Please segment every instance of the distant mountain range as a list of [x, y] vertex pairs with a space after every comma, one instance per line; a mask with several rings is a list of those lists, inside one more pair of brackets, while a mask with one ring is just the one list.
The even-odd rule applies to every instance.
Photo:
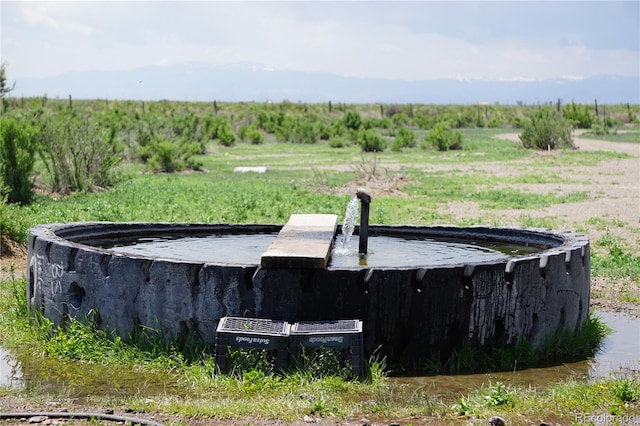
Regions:
[[51, 98], [101, 99], [208, 101], [227, 101], [231, 102], [250, 101], [263, 102], [288, 100], [293, 102], [398, 103], [433, 104], [470, 104], [483, 102], [505, 104], [534, 104], [558, 101], [567, 102], [612, 104], [625, 103], [640, 104], [640, 77], [596, 76], [580, 80], [559, 78], [539, 81], [493, 81], [445, 79], [410, 81], [375, 78], [344, 77], [326, 73], [268, 70], [245, 64], [230, 66], [212, 66], [204, 64], [186, 63], [168, 66], [150, 66], [120, 71], [95, 71], [73, 72], [54, 77], [17, 79], [13, 96], [33, 97], [46, 95]]

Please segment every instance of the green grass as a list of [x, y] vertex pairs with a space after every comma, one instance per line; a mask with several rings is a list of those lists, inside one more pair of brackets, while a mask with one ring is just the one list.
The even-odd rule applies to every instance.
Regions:
[[607, 251], [609, 255], [600, 255], [593, 253], [591, 265], [593, 276], [605, 276], [617, 279], [628, 278], [640, 286], [640, 256], [632, 254], [620, 239], [607, 231], [594, 243], [596, 247], [600, 247]]
[[578, 334], [568, 330], [559, 330], [548, 338], [540, 348], [535, 348], [528, 340], [515, 345], [507, 345], [501, 342], [489, 342], [482, 346], [473, 344], [467, 344], [454, 351], [445, 359], [435, 356], [428, 360], [419, 367], [421, 371], [430, 374], [457, 374], [477, 372], [487, 372], [506, 371], [529, 368], [546, 365], [553, 365], [571, 360], [587, 359], [594, 356], [605, 336], [611, 332], [610, 328], [596, 317], [591, 314]]
[[612, 132], [606, 135], [598, 135], [587, 132], [579, 136], [582, 138], [586, 138], [590, 139], [603, 140], [615, 142], [640, 143], [640, 130], [636, 129], [624, 130], [616, 132]]
[[[124, 343], [84, 324], [72, 321], [62, 330], [54, 328], [41, 318], [36, 320], [27, 313], [21, 288], [25, 284], [23, 278], [0, 282], [0, 340], [18, 353], [24, 353], [23, 366], [43, 376], [53, 377], [65, 383], [64, 387], [48, 387], [34, 383], [21, 397], [33, 403], [44, 400], [65, 401], [65, 394], [78, 392], [86, 382], [97, 383], [93, 396], [84, 397], [84, 403], [144, 413], [158, 413], [219, 421], [244, 420], [249, 423], [259, 420], [299, 421], [305, 416], [329, 419], [349, 417], [411, 418], [420, 424], [423, 419], [450, 421], [499, 415], [506, 419], [539, 418], [549, 412], [558, 413], [561, 419], [570, 421], [574, 412], [593, 413], [606, 407], [608, 413], [639, 413], [640, 377], [637, 372], [621, 377], [613, 376], [595, 381], [578, 381], [573, 379], [538, 387], [518, 386], [503, 382], [492, 382], [469, 390], [465, 396], [431, 394], [427, 389], [410, 389], [386, 380], [384, 360], [373, 358], [368, 363], [369, 373], [367, 381], [349, 380], [330, 374], [318, 374], [306, 368], [296, 369], [284, 375], [276, 375], [254, 366], [236, 370], [227, 375], [216, 374], [212, 356], [184, 357], [171, 346], [153, 345], [142, 348]], [[138, 393], [114, 393], [114, 386], [133, 380], [140, 382]], [[0, 395], [16, 397], [15, 392], [0, 388]], [[106, 396], [99, 396], [100, 385], [105, 387]], [[468, 359], [479, 359], [467, 351]]]
[[[292, 213], [333, 213], [342, 215], [349, 196], [335, 195], [336, 190], [354, 181], [366, 184], [367, 179], [392, 180], [411, 198], [377, 197], [372, 204], [371, 222], [391, 224], [407, 223], [426, 224], [452, 220], [437, 210], [439, 204], [454, 201], [476, 201], [484, 210], [503, 209], [543, 208], [558, 203], [584, 201], [588, 196], [586, 191], [576, 191], [568, 195], [529, 193], [505, 186], [523, 184], [564, 182], [557, 170], [568, 167], [591, 165], [623, 155], [601, 152], [568, 151], [549, 157], [519, 148], [516, 143], [492, 138], [501, 130], [485, 129], [464, 130], [465, 150], [440, 152], [415, 148], [401, 152], [363, 153], [355, 146], [337, 149], [331, 148], [325, 143], [307, 145], [270, 142], [261, 145], [239, 144], [232, 147], [210, 145], [207, 155], [198, 157], [205, 171], [177, 174], [141, 174], [138, 167], [128, 168], [123, 178], [110, 192], [82, 193], [56, 199], [39, 195], [31, 206], [20, 207], [3, 204], [0, 208], [0, 228], [4, 234], [25, 242], [28, 228], [40, 223], [98, 220], [113, 221], [217, 222], [226, 223], [284, 223]], [[486, 172], [482, 167], [493, 163], [516, 168], [523, 173], [498, 175]], [[263, 175], [232, 173], [235, 166], [268, 166], [270, 171]], [[460, 166], [447, 171], [429, 170], [442, 164], [455, 164]]]
[[461, 396], [451, 410], [460, 415], [485, 418], [495, 415], [499, 415], [508, 420], [516, 421], [520, 417], [534, 417], [543, 419], [556, 418], [564, 420], [562, 424], [586, 425], [595, 423], [591, 416], [603, 415], [613, 415], [620, 416], [618, 421], [622, 421], [622, 415], [638, 415], [640, 408], [637, 403], [640, 386], [637, 373], [628, 376], [605, 378], [592, 381], [584, 381], [572, 379], [550, 385], [544, 392], [532, 387], [517, 386], [496, 382], [472, 391], [467, 396]]
[[[336, 190], [356, 180], [366, 183], [367, 179], [397, 179], [407, 196], [379, 196], [372, 201], [371, 222], [389, 224], [421, 224], [444, 223], [501, 225], [491, 211], [495, 209], [542, 208], [561, 203], [588, 200], [587, 186], [568, 195], [530, 193], [516, 188], [519, 184], [563, 183], [559, 169], [590, 166], [615, 158], [630, 158], [624, 155], [604, 152], [564, 151], [548, 155], [522, 150], [514, 143], [493, 138], [494, 134], [511, 130], [464, 129], [464, 150], [442, 153], [418, 148], [363, 155], [356, 146], [334, 149], [325, 144], [301, 145], [268, 142], [262, 145], [238, 144], [234, 147], [208, 146], [209, 155], [198, 157], [206, 171], [177, 174], [142, 174], [133, 167], [115, 187], [107, 192], [81, 193], [56, 199], [40, 195], [30, 206], [0, 205], [0, 233], [25, 242], [29, 228], [41, 223], [81, 221], [137, 221], [283, 224], [292, 213], [335, 213], [341, 218], [350, 195], [336, 195]], [[69, 389], [47, 389], [61, 399], [83, 377], [107, 377], [107, 373], [128, 376], [164, 377], [168, 385], [162, 389], [145, 389], [143, 384], [139, 395], [91, 397], [88, 402], [147, 412], [178, 413], [182, 415], [223, 419], [253, 418], [298, 421], [305, 415], [316, 416], [378, 415], [387, 418], [418, 418], [425, 416], [454, 421], [461, 413], [475, 418], [497, 414], [507, 418], [539, 418], [548, 412], [560, 413], [570, 423], [574, 411], [595, 413], [606, 411], [638, 413], [638, 372], [624, 378], [612, 377], [590, 382], [571, 380], [538, 388], [519, 387], [503, 383], [472, 390], [465, 396], [436, 396], [423, 389], [407, 393], [403, 387], [392, 386], [386, 378], [384, 360], [369, 360], [370, 378], [360, 382], [333, 376], [315, 377], [303, 369], [281, 377], [253, 370], [225, 376], [216, 375], [206, 348], [185, 349], [152, 341], [133, 346], [79, 323], [69, 322], [65, 330], [58, 330], [42, 318], [27, 316], [22, 298], [25, 280], [16, 279], [0, 282], [0, 342], [42, 370], [63, 378]], [[593, 243], [605, 253], [592, 256], [592, 273], [640, 281], [638, 257], [630, 254], [632, 250], [609, 233]], [[483, 213], [476, 219], [457, 219], [441, 211], [440, 205], [453, 201], [472, 201], [478, 203]], [[556, 217], [535, 218], [523, 214], [518, 220], [522, 226], [556, 228], [568, 225]], [[264, 175], [232, 173], [235, 166], [267, 166], [271, 170]], [[596, 218], [583, 225], [601, 230], [628, 225]], [[471, 349], [449, 364], [471, 365], [478, 360]], [[514, 168], [518, 173], [495, 174], [486, 172], [487, 163]], [[35, 383], [25, 396], [38, 401], [44, 391]], [[444, 173], [438, 165], [457, 165]], [[494, 358], [494, 367], [502, 361]]]

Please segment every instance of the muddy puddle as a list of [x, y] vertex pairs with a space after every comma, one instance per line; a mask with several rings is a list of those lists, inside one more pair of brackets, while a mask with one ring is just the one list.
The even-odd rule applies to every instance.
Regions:
[[509, 372], [504, 372], [481, 374], [391, 378], [391, 382], [401, 385], [405, 385], [414, 391], [423, 390], [433, 395], [464, 395], [473, 389], [492, 383], [501, 382], [506, 384], [543, 387], [565, 379], [595, 379], [629, 371], [640, 371], [640, 319], [621, 314], [597, 311], [596, 315], [614, 331], [604, 339], [598, 352], [593, 358], [577, 362], [561, 364], [549, 367], [528, 369]]
[[[616, 313], [600, 312], [596, 314], [614, 330], [603, 342], [599, 351], [594, 358], [578, 362], [562, 364], [550, 367], [495, 373], [481, 374], [416, 377], [389, 377], [389, 383], [405, 387], [412, 391], [425, 391], [433, 395], [447, 396], [465, 394], [473, 389], [499, 381], [507, 384], [520, 385], [545, 386], [564, 379], [593, 379], [631, 370], [640, 371], [640, 319]], [[0, 347], [0, 386], [16, 389], [36, 389], [40, 391], [56, 393], [62, 391], [67, 397], [80, 398], [93, 395], [142, 396], [164, 393], [180, 392], [180, 379], [176, 376], [141, 374], [134, 370], [81, 363], [68, 362], [25, 356], [16, 357]]]

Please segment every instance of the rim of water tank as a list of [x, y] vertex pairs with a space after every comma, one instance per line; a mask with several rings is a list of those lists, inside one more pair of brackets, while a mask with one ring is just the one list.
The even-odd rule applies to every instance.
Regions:
[[[277, 233], [284, 225], [266, 224], [219, 224], [176, 222], [116, 222], [94, 221], [88, 222], [51, 223], [36, 226], [29, 231], [30, 241], [39, 238], [79, 248], [92, 250], [102, 253], [113, 255], [112, 251], [98, 246], [83, 244], [81, 241], [100, 238], [133, 237], [143, 235], [171, 234], [190, 235], [219, 232], [242, 234]], [[369, 236], [416, 237], [445, 238], [452, 239], [472, 239], [482, 241], [532, 244], [542, 249], [537, 253], [511, 257], [511, 259], [521, 259], [559, 254], [578, 249], [584, 251], [589, 244], [588, 237], [569, 230], [555, 230], [544, 228], [488, 226], [484, 225], [461, 226], [453, 225], [369, 225]], [[185, 263], [176, 259], [139, 255], [127, 255], [129, 257]], [[219, 262], [192, 262], [212, 264], [232, 265], [235, 263]], [[337, 268], [340, 269], [370, 269], [366, 265], [359, 268]], [[406, 269], [406, 267], [389, 267], [383, 269]], [[496, 262], [503, 264], [507, 262], [509, 258]], [[474, 264], [483, 264], [488, 262], [474, 262]], [[464, 261], [455, 265], [465, 265]], [[491, 260], [487, 263], [497, 263]], [[341, 232], [340, 225], [337, 232]]]

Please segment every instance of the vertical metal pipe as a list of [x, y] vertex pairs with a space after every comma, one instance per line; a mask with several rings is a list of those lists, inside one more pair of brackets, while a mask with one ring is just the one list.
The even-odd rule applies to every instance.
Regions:
[[366, 255], [368, 250], [368, 235], [369, 213], [369, 209], [371, 200], [371, 196], [363, 189], [358, 189], [356, 196], [360, 199], [361, 203], [360, 219], [359, 238], [359, 255]]

